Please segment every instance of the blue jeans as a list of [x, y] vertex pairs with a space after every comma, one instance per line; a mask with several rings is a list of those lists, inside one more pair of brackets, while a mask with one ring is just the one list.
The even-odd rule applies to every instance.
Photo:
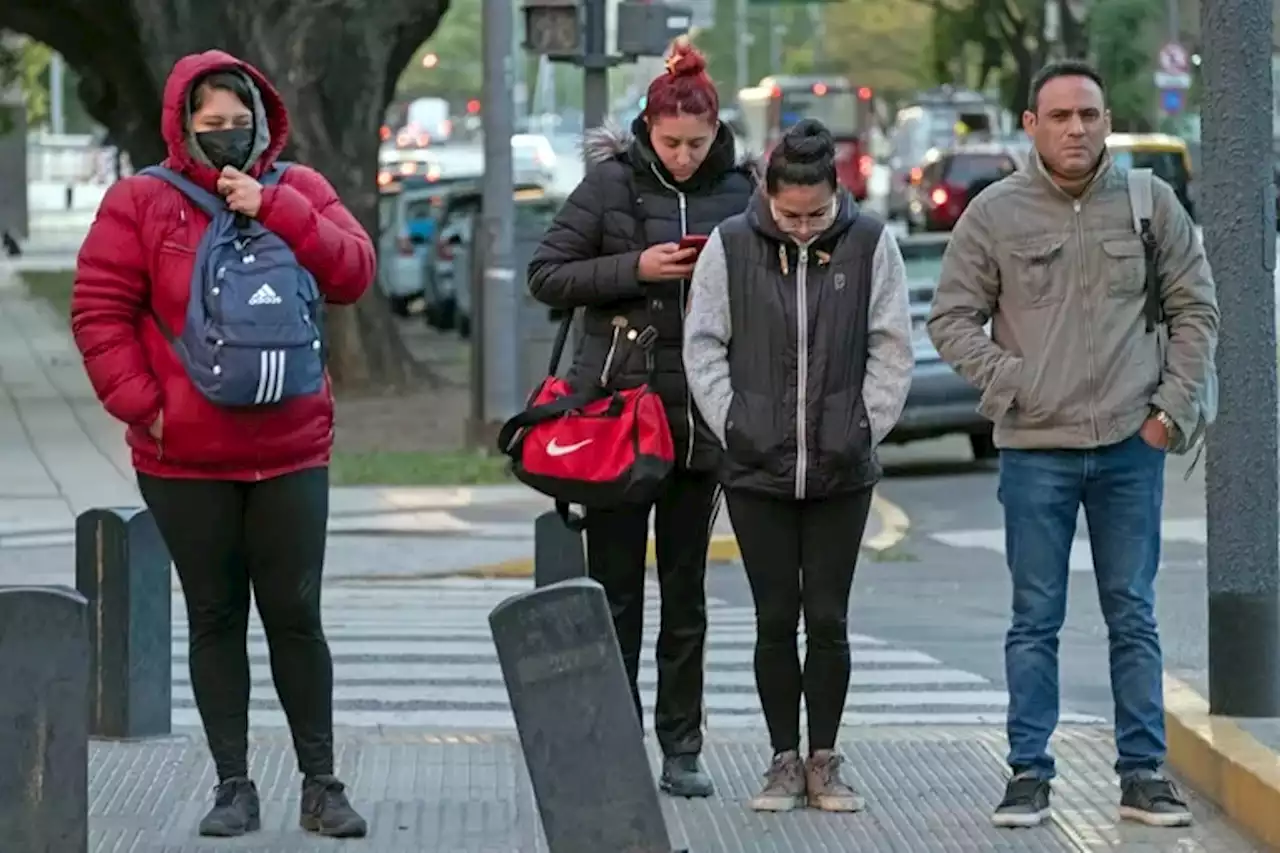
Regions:
[[1003, 450], [1000, 455], [999, 498], [1004, 508], [1007, 560], [1012, 579], [1012, 621], [1005, 643], [1006, 673], [1009, 695], [1007, 734], [1010, 747], [1008, 762], [1016, 773], [1031, 771], [1048, 780], [1055, 772], [1047, 744], [1059, 720], [1058, 636], [1066, 614], [1070, 553], [1080, 505], [1084, 505], [1100, 602], [1109, 637], [1110, 674], [1116, 721], [1117, 772], [1122, 779], [1141, 771], [1159, 769], [1166, 752], [1162, 689], [1162, 658], [1154, 611], [1154, 584], [1159, 559], [1165, 454], [1135, 436], [1117, 444], [1089, 450]]

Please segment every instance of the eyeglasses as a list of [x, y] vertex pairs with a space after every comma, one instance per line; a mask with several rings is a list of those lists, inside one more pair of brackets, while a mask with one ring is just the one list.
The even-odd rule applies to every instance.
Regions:
[[838, 197], [833, 197], [828, 209], [822, 213], [816, 214], [794, 214], [787, 212], [781, 212], [770, 202], [770, 211], [777, 225], [784, 230], [807, 228], [814, 230], [824, 229], [832, 224], [838, 209]]

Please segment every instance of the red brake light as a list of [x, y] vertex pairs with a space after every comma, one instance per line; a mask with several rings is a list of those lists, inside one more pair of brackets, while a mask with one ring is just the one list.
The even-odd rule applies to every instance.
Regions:
[[870, 100], [873, 94], [871, 88], [867, 87], [861, 87], [858, 91], [858, 96], [860, 100]]
[[820, 97], [824, 96], [828, 92], [828, 88], [826, 84], [821, 82], [813, 84], [812, 89], [814, 95]]
[[939, 187], [933, 190], [930, 196], [931, 202], [937, 207], [941, 207], [945, 205], [949, 198], [949, 194], [945, 188]]
[[868, 179], [872, 174], [873, 170], [873, 163], [872, 158], [868, 155], [864, 154], [859, 159], [858, 163], [861, 176]]

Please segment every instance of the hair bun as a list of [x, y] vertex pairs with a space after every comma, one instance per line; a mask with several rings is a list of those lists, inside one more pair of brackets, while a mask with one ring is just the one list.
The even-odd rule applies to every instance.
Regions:
[[834, 139], [826, 127], [819, 121], [805, 118], [798, 122], [783, 135], [781, 145], [784, 155], [788, 161], [799, 164], [815, 163], [834, 158], [835, 152]]
[[696, 77], [706, 72], [707, 64], [705, 56], [693, 46], [687, 36], [680, 36], [673, 43], [666, 62], [667, 73], [676, 77]]

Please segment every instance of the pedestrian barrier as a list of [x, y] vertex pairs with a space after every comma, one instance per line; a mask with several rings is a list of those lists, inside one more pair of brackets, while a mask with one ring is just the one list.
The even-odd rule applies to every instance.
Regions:
[[539, 588], [573, 578], [583, 578], [587, 576], [587, 567], [582, 532], [569, 527], [557, 512], [553, 510], [536, 517], [534, 525], [534, 574], [535, 586]]
[[76, 520], [76, 587], [89, 603], [88, 615], [91, 673], [89, 707], [90, 732], [94, 737], [108, 739], [133, 739], [168, 735], [171, 731], [172, 603], [169, 554], [150, 511], [136, 508], [104, 508], [85, 511]]
[[86, 710], [89, 690], [89, 655], [87, 602], [79, 593], [64, 587], [0, 587], [0, 722], [0, 850], [39, 853], [88, 853], [88, 736]]
[[582, 577], [515, 595], [493, 609], [489, 622], [550, 853], [600, 853], [605, 850], [636, 853], [671, 853], [671, 843], [602, 586]]

